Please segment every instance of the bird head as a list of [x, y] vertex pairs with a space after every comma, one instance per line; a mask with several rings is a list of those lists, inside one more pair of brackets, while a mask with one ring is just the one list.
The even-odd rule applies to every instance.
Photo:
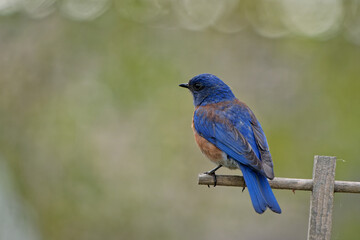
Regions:
[[235, 97], [231, 90], [229, 86], [227, 86], [224, 82], [214, 75], [210, 74], [201, 74], [192, 78], [189, 82], [184, 84], [180, 84], [179, 86], [189, 89], [193, 96], [194, 104], [196, 106], [205, 105], [213, 103], [217, 103], [219, 102], [233, 100]]

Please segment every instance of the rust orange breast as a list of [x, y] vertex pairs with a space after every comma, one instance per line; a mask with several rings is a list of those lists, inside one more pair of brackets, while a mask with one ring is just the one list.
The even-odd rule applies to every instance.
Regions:
[[223, 160], [227, 158], [226, 154], [218, 148], [213, 144], [208, 141], [197, 133], [196, 129], [194, 128], [194, 124], [192, 124], [192, 128], [194, 133], [195, 139], [195, 140], [201, 151], [201, 152], [213, 162], [217, 164], [220, 164]]

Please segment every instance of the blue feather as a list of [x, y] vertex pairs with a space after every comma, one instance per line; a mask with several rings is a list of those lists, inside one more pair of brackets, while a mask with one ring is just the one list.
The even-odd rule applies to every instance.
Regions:
[[281, 209], [274, 195], [267, 179], [263, 175], [256, 173], [258, 174], [256, 174], [259, 180], [260, 185], [260, 190], [268, 207], [273, 211], [280, 214], [281, 213]]
[[259, 182], [257, 176], [254, 171], [249, 168], [245, 166], [240, 164], [240, 168], [243, 174], [249, 193], [252, 203], [254, 208], [257, 213], [262, 214], [266, 209], [267, 208], [267, 204], [262, 194], [259, 186]]
[[272, 211], [281, 214], [281, 209], [274, 195], [266, 177], [260, 174], [255, 172], [246, 166], [240, 165], [240, 168], [242, 172], [249, 192], [255, 211], [261, 214], [265, 211], [268, 206]]
[[273, 211], [277, 213], [281, 213], [280, 207], [272, 191], [267, 178], [274, 179], [273, 165], [271, 156], [265, 135], [260, 124], [250, 109], [243, 103], [236, 99], [230, 88], [222, 81], [214, 75], [208, 74], [200, 74], [189, 81], [189, 83], [180, 85], [187, 87], [193, 95], [196, 108], [193, 121], [196, 133], [214, 145], [226, 154], [230, 158], [236, 161], [243, 174], [255, 211], [262, 214], [268, 207]]

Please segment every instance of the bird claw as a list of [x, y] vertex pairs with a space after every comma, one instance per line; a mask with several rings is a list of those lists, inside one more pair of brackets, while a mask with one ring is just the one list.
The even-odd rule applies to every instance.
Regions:
[[[214, 180], [214, 184], [213, 187], [216, 187], [217, 183], [217, 178], [215, 172], [209, 171], [207, 172], [203, 173], [209, 175], [213, 176]], [[209, 184], [208, 187], [210, 188]]]
[[[205, 172], [204, 173], [204, 174], [211, 175], [213, 176], [214, 180], [214, 187], [216, 187], [217, 183], [216, 173], [215, 175], [216, 170], [217, 170], [222, 167], [222, 165], [218, 165], [217, 167], [209, 171]], [[210, 188], [209, 184], [208, 187]]]

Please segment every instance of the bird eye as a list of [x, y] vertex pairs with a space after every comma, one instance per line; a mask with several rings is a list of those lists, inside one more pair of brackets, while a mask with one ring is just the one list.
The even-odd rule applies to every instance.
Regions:
[[193, 89], [196, 91], [198, 91], [204, 88], [204, 86], [200, 83], [196, 83], [193, 85]]

